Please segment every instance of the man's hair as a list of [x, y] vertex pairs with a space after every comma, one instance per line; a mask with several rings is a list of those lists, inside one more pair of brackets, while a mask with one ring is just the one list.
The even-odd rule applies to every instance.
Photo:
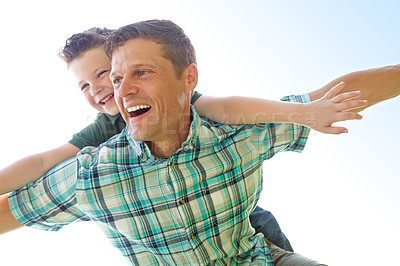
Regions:
[[167, 20], [149, 20], [131, 24], [120, 28], [111, 33], [108, 37], [104, 47], [106, 53], [111, 62], [113, 52], [128, 41], [132, 39], [145, 39], [153, 41], [158, 44], [163, 45], [163, 57], [169, 60], [173, 65], [178, 78], [180, 78], [184, 69], [191, 64], [197, 64], [196, 59], [195, 50], [190, 40], [184, 32], [183, 29], [171, 21]]
[[105, 28], [94, 27], [80, 33], [74, 34], [66, 40], [65, 46], [61, 49], [58, 55], [60, 58], [68, 64], [76, 58], [88, 50], [95, 47], [103, 46], [108, 36], [113, 30]]

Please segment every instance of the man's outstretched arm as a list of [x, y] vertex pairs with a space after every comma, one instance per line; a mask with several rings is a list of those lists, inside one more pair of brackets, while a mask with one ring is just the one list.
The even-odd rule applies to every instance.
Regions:
[[380, 102], [400, 95], [400, 65], [393, 65], [380, 68], [377, 68], [354, 72], [342, 76], [337, 78], [318, 90], [308, 93], [312, 102], [322, 97], [333, 87], [342, 81], [345, 83], [345, 87], [341, 91], [341, 93], [353, 91], [361, 91], [361, 100], [368, 100], [368, 105], [361, 108], [355, 109], [357, 112]]
[[0, 197], [0, 234], [6, 233], [22, 227], [24, 226], [18, 222], [14, 217], [11, 212], [10, 207], [9, 209], [8, 196], [4, 195]]

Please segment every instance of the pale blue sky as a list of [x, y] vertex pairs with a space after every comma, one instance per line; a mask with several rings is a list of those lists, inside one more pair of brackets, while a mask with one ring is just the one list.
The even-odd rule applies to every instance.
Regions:
[[[399, 43], [400, 1], [344, 1], [340, 0], [266, 1], [114, 1], [68, 1], [62, 9], [59, 1], [14, 1], [0, 10], [2, 63], [0, 67], [3, 82], [2, 127], [0, 136], [3, 140], [0, 167], [4, 167], [19, 158], [63, 144], [95, 116], [83, 99], [71, 76], [56, 55], [66, 38], [72, 34], [94, 26], [103, 26], [113, 28], [140, 20], [156, 18], [171, 19], [185, 29], [197, 50], [200, 81], [197, 89], [204, 94], [217, 95], [240, 95], [278, 99], [285, 94], [309, 92], [320, 87], [336, 77], [349, 72], [400, 63]], [[264, 190], [259, 205], [273, 211], [296, 251], [330, 265], [393, 265], [396, 258], [400, 230], [399, 203], [399, 120], [400, 99], [393, 99], [363, 112], [364, 120], [344, 123], [350, 130], [348, 135], [332, 136], [313, 133], [303, 154], [281, 154], [264, 164]], [[1, 262], [35, 265], [118, 265], [122, 260], [93, 224], [70, 225], [57, 233], [49, 233], [31, 229], [24, 229], [0, 237]]]

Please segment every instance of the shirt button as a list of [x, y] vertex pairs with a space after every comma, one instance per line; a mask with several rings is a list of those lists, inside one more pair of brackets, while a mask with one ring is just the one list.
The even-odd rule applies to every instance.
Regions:
[[185, 202], [185, 200], [183, 199], [181, 199], [179, 200], [180, 204], [184, 204]]
[[191, 237], [193, 241], [194, 240], [196, 239], [196, 235], [192, 235]]
[[176, 164], [172, 161], [170, 164], [171, 167], [174, 167], [175, 165]]

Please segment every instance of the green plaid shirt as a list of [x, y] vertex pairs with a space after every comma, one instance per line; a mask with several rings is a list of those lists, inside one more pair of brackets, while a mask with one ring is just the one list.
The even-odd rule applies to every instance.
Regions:
[[[290, 124], [267, 124], [234, 126], [215, 123], [201, 118], [192, 110], [193, 120], [187, 140], [182, 145], [170, 158], [155, 158], [145, 143], [134, 141], [126, 127], [121, 133], [98, 148], [87, 147], [76, 157], [56, 167], [39, 180], [11, 194], [9, 198], [10, 207], [17, 220], [23, 224], [45, 230], [57, 230], [69, 223], [82, 220], [92, 220], [98, 225], [114, 245], [133, 265], [244, 265], [248, 264], [263, 265], [273, 265], [271, 255], [261, 234], [255, 234], [249, 220], [249, 215], [256, 206], [262, 187], [262, 162], [283, 150], [302, 151], [310, 129], [301, 126]], [[292, 96], [297, 101], [308, 101], [308, 96]]]

